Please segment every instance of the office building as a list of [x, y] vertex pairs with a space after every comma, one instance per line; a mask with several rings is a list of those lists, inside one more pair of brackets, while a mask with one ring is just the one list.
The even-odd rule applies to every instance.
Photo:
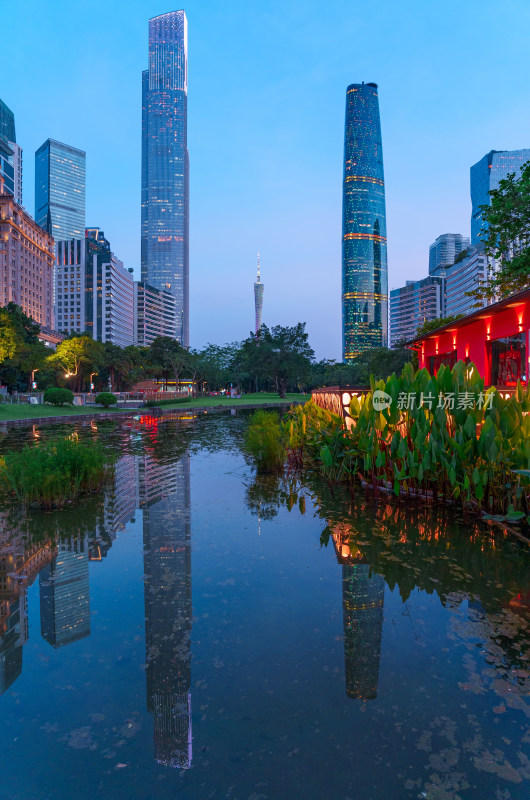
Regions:
[[189, 344], [189, 163], [187, 145], [187, 19], [183, 10], [157, 16], [149, 21], [149, 68], [142, 74], [142, 162], [141, 209], [141, 280], [158, 289], [170, 291], [176, 298], [176, 329], [174, 335], [186, 348]]
[[57, 259], [55, 297], [57, 329], [63, 332], [86, 332], [99, 341], [112, 343], [123, 347], [134, 343], [134, 280], [132, 274], [112, 252], [109, 242], [105, 238], [104, 233], [97, 228], [87, 228], [83, 238], [57, 242]]
[[4, 177], [5, 183], [5, 191], [13, 195], [16, 202], [22, 206], [22, 149], [16, 142], [15, 121], [13, 113], [4, 102], [0, 100], [0, 174]]
[[137, 345], [147, 347], [159, 336], [174, 338], [176, 326], [176, 300], [174, 295], [165, 290], [157, 289], [142, 281], [134, 283], [134, 311], [135, 315], [134, 330]]
[[463, 315], [470, 314], [477, 306], [477, 302], [481, 307], [487, 304], [483, 301], [478, 302], [476, 298], [467, 296], [481, 285], [487, 284], [489, 275], [488, 259], [480, 244], [478, 248], [471, 248], [466, 257], [446, 270], [445, 279], [445, 312], [443, 316]]
[[461, 252], [468, 249], [470, 245], [470, 239], [460, 234], [453, 234], [447, 233], [437, 237], [434, 243], [429, 246], [429, 274], [431, 275], [436, 273], [441, 269], [453, 264]]
[[522, 166], [530, 160], [530, 148], [510, 151], [491, 151], [470, 168], [470, 189], [472, 206], [471, 229], [471, 243], [475, 248], [481, 243], [480, 232], [482, 228], [482, 217], [480, 206], [489, 205], [491, 200], [489, 192], [498, 188], [500, 181], [513, 172], [518, 178]]
[[4, 179], [0, 174], [0, 305], [4, 306], [11, 301], [20, 306], [24, 312], [42, 326], [49, 328], [54, 328], [53, 309], [53, 280], [54, 246], [53, 238], [35, 222], [15, 200], [12, 194], [6, 194], [4, 190]]
[[51, 563], [42, 570], [39, 575], [41, 630], [42, 637], [55, 648], [61, 647], [90, 635], [90, 609], [88, 555], [88, 536], [60, 541], [58, 548], [58, 553]]
[[413, 338], [416, 334], [418, 327], [426, 321], [441, 317], [444, 313], [444, 277], [431, 275], [423, 279], [416, 281], [407, 281], [405, 286], [390, 291], [390, 316], [389, 323], [390, 331], [389, 335], [390, 347], [394, 347]]
[[52, 235], [56, 241], [70, 239], [83, 239], [85, 234], [86, 155], [84, 151], [48, 138], [35, 153], [35, 221]]
[[343, 201], [342, 286], [343, 360], [348, 361], [364, 350], [387, 345], [387, 327], [388, 299], [386, 218], [383, 161], [377, 85], [373, 83], [348, 85], [346, 101]]

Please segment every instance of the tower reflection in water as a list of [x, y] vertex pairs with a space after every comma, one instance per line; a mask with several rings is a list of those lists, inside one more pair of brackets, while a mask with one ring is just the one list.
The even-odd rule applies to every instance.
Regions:
[[334, 525], [332, 531], [333, 541], [338, 562], [342, 564], [342, 588], [346, 693], [349, 698], [368, 700], [376, 698], [378, 682], [383, 620], [385, 582], [383, 577], [371, 571], [370, 564], [365, 561], [360, 552], [352, 551], [349, 546], [350, 532], [346, 526]]
[[154, 738], [155, 758], [159, 763], [173, 767], [190, 768], [192, 757], [191, 686], [191, 636], [192, 614], [191, 581], [190, 470], [189, 454], [185, 454], [177, 463], [166, 464], [156, 462], [149, 456], [141, 457], [139, 463], [139, 484], [140, 506], [143, 512], [145, 626], [147, 708], [154, 718]]

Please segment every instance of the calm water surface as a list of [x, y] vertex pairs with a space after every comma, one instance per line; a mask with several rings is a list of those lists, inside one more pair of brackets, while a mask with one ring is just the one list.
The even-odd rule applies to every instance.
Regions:
[[[110, 799], [340, 800], [526, 800], [530, 795], [529, 605], [530, 581], [528, 552], [467, 521], [421, 509], [400, 510], [396, 506], [300, 483], [297, 479], [257, 481], [239, 449], [245, 418], [221, 415], [164, 423], [101, 424], [78, 428], [79, 436], [99, 438], [119, 457], [115, 482], [106, 495], [60, 513], [23, 515], [5, 509], [0, 515], [0, 704], [1, 800]], [[72, 430], [56, 426], [18, 430], [2, 437], [3, 451]]]

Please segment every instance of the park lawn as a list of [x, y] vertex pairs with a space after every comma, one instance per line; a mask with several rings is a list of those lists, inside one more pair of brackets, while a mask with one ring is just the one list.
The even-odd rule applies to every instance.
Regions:
[[[0, 407], [0, 422], [5, 421], [25, 419], [31, 420], [36, 418], [87, 415], [99, 414], [104, 412], [127, 413], [137, 414], [142, 413], [142, 409], [123, 409], [112, 407], [106, 409], [99, 406], [72, 406], [56, 407], [49, 405], [12, 404], [2, 403]], [[310, 395], [304, 395], [296, 393], [288, 393], [285, 400], [281, 400], [277, 393], [257, 393], [255, 394], [248, 394], [239, 399], [220, 396], [212, 397], [196, 398], [185, 403], [181, 402], [160, 406], [164, 409], [187, 409], [225, 406], [230, 407], [243, 407], [247, 405], [262, 405], [273, 404], [282, 405], [289, 404], [295, 401], [304, 402], [310, 399]]]
[[169, 404], [164, 404], [160, 406], [163, 409], [179, 409], [198, 408], [217, 407], [221, 406], [232, 407], [243, 407], [246, 405], [268, 405], [272, 404], [283, 405], [288, 405], [296, 401], [304, 403], [311, 399], [311, 395], [306, 395], [298, 393], [287, 393], [286, 398], [282, 400], [277, 393], [254, 393], [244, 395], [240, 398], [230, 398], [219, 395], [214, 397], [198, 397], [186, 402], [177, 402]]
[[79, 415], [88, 415], [111, 411], [122, 411], [122, 409], [111, 408], [107, 409], [99, 406], [72, 406], [56, 407], [49, 405], [31, 405], [26, 403], [14, 404], [4, 403], [0, 405], [0, 423], [4, 421], [24, 419], [31, 419], [47, 417], [55, 417]]

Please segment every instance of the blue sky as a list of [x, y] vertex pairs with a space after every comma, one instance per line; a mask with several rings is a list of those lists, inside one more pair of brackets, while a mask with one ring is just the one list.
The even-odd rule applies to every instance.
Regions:
[[[341, 193], [345, 88], [350, 82], [374, 81], [379, 84], [387, 205], [389, 288], [427, 274], [428, 246], [442, 232], [470, 233], [469, 167], [490, 150], [530, 147], [529, 4], [526, 0], [445, 0], [443, 4], [413, 0], [330, 0], [322, 4], [309, 0], [230, 0], [190, 0], [185, 6], [189, 25], [188, 139], [191, 170], [190, 233], [190, 317], [192, 346], [243, 339], [253, 326], [253, 287], [257, 249], [261, 254], [266, 324], [306, 322], [317, 356], [340, 359], [341, 337], [340, 287]], [[52, 0], [22, 0], [2, 7], [3, 78], [0, 96], [15, 112], [18, 141], [24, 149], [24, 205], [34, 211], [33, 152], [48, 136], [87, 150], [87, 225], [100, 225], [118, 256], [139, 276], [141, 72], [147, 65], [147, 22], [150, 17], [182, 7], [159, 0]]]

